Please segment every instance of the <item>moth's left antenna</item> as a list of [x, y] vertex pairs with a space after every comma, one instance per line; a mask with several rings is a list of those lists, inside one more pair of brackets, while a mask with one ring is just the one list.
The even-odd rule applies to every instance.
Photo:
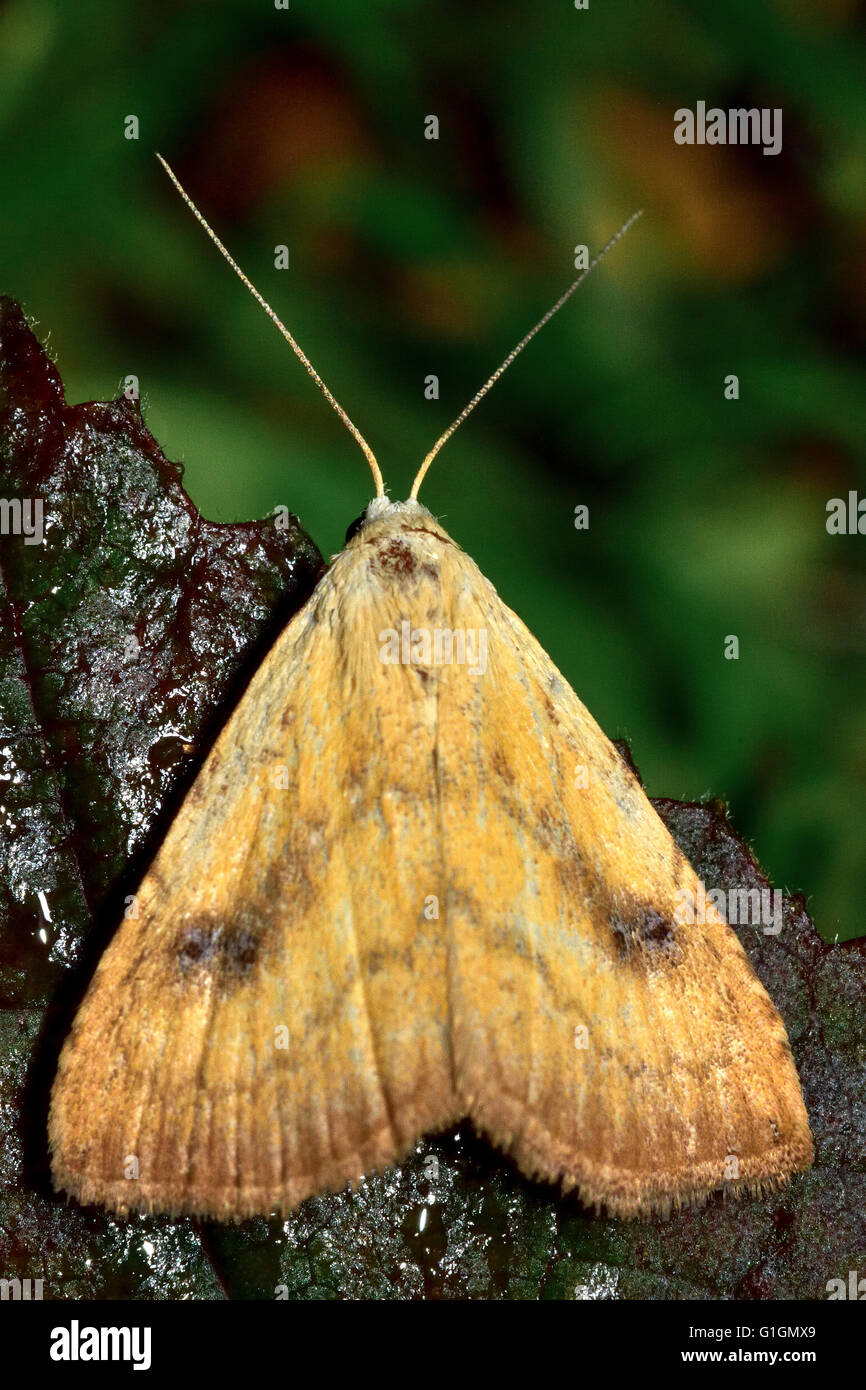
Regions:
[[385, 497], [385, 490], [381, 470], [370, 447], [358, 429], [324, 382], [292, 335], [237, 263], [196, 206], [165, 159], [158, 152], [157, 157], [180, 195], [222, 255], [249, 291], [275, 324], [315, 383], [360, 447], [370, 467], [374, 480], [378, 497]]

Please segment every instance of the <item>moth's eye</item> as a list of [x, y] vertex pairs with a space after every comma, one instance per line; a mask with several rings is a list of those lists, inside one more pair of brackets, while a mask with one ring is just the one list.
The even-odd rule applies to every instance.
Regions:
[[365, 523], [366, 518], [366, 514], [362, 513], [357, 519], [352, 522], [346, 532], [344, 544], [348, 544], [357, 533], [358, 533]]

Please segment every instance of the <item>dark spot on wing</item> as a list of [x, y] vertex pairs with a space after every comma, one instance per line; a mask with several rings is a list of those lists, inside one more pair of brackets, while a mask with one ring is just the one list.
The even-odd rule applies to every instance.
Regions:
[[383, 950], [379, 949], [375, 949], [368, 952], [363, 959], [362, 963], [367, 977], [373, 977], [381, 973], [388, 965], [391, 958], [389, 954]]
[[246, 981], [250, 977], [259, 957], [261, 937], [260, 933], [252, 929], [249, 923], [240, 918], [220, 920], [204, 916], [186, 923], [176, 946], [176, 958], [181, 978], [189, 981], [210, 982], [223, 991], [227, 991]]
[[670, 917], [648, 904], [627, 893], [617, 893], [608, 904], [608, 919], [618, 953], [624, 958], [629, 959], [638, 951], [649, 963], [660, 963], [677, 964], [681, 958], [681, 949], [677, 939], [675, 925]]

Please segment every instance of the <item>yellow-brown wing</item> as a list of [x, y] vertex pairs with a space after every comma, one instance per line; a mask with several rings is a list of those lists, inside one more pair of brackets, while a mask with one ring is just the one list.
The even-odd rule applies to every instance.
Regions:
[[306, 1196], [397, 1160], [420, 1134], [461, 1117], [452, 1082], [445, 934], [426, 899], [443, 879], [435, 775], [435, 696], [412, 666], [383, 662], [380, 632], [401, 621], [402, 598], [424, 612], [439, 599], [429, 575], [401, 573], [401, 551], [380, 555], [358, 540], [337, 560], [261, 665], [192, 787], [137, 895], [139, 916], [124, 922], [105, 953], [64, 1048], [52, 1098], [50, 1132], [55, 1183], [81, 1199], [111, 1206], [234, 1217], [292, 1207]]
[[455, 598], [448, 617], [453, 628], [488, 632], [487, 670], [474, 677], [458, 665], [443, 671], [439, 689], [438, 752], [456, 1082], [470, 1116], [528, 1172], [577, 1187], [583, 1200], [622, 1216], [646, 1215], [700, 1199], [722, 1184], [735, 1192], [773, 1186], [812, 1161], [811, 1134], [784, 1026], [730, 927], [709, 907], [706, 922], [683, 923], [689, 899], [698, 905], [698, 880], [625, 763], [521, 621], [507, 609], [470, 559], [456, 550], [444, 550], [443, 586]]

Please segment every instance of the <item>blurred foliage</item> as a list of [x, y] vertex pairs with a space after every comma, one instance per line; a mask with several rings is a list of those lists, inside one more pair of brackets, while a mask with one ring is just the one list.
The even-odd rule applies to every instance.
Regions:
[[[866, 891], [865, 537], [826, 534], [826, 500], [866, 486], [863, 348], [866, 325], [866, 23], [855, 0], [590, 5], [395, 0], [294, 0], [286, 12], [262, 0], [115, 3], [12, 0], [0, 9], [1, 289], [20, 300], [54, 353], [72, 401], [115, 396], [128, 372], [140, 376], [145, 418], [208, 517], [250, 519], [284, 502], [328, 553], [371, 493], [363, 459], [267, 321], [183, 209], [152, 155], [162, 151], [376, 449], [394, 495], [403, 495], [422, 455], [506, 352], [571, 279], [574, 245], [598, 247], [638, 204], [647, 215], [444, 450], [422, 495], [534, 631], [609, 734], [628, 736], [651, 794], [725, 797], [775, 883], [805, 893], [825, 936], [863, 933], [855, 905]], [[753, 148], [676, 146], [673, 110], [697, 103], [783, 108], [784, 150], [775, 158]], [[723, 660], [724, 637], [739, 635], [740, 661]], [[291, 270], [274, 269], [274, 246], [290, 246]], [[724, 376], [739, 375], [740, 400], [723, 399]], [[573, 529], [576, 504], [589, 504], [590, 530]], [[424, 140], [424, 117], [439, 115], [440, 140]], [[427, 374], [439, 375], [441, 400], [424, 400]], [[139, 116], [139, 141], [123, 138], [126, 115]]]

